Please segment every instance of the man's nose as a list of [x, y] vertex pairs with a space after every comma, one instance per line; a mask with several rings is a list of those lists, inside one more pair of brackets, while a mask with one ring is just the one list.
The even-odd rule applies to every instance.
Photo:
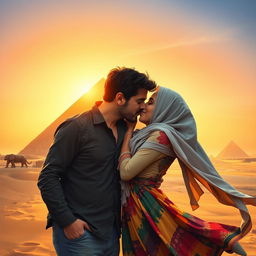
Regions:
[[145, 109], [146, 103], [144, 102], [142, 102], [140, 106], [141, 110]]

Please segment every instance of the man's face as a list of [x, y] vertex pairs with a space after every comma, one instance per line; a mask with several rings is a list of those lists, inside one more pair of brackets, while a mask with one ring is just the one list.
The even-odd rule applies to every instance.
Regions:
[[131, 122], [135, 122], [137, 119], [137, 117], [141, 112], [144, 109], [145, 105], [144, 101], [146, 100], [147, 96], [147, 90], [145, 89], [139, 89], [137, 95], [131, 97], [126, 103], [120, 110], [120, 112], [123, 118], [124, 118]]

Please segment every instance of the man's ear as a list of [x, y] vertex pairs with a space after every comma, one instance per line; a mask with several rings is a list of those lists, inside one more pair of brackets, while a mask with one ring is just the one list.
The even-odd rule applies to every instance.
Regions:
[[115, 97], [115, 100], [118, 105], [120, 105], [120, 106], [125, 104], [126, 102], [126, 100], [123, 93], [122, 92], [118, 92]]

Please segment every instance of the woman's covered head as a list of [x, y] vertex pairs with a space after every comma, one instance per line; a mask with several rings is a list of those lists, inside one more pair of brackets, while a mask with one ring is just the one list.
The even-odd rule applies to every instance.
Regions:
[[140, 121], [148, 125], [155, 123], [164, 123], [174, 128], [178, 131], [189, 137], [192, 136], [196, 136], [196, 126], [194, 118], [188, 106], [184, 100], [179, 94], [172, 90], [168, 88], [162, 87], [158, 87], [157, 91], [152, 95], [146, 104], [144, 109], [140, 116]]

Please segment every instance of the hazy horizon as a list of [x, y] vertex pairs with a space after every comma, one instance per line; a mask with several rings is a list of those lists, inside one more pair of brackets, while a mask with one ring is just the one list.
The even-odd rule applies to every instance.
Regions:
[[[39, 133], [35, 135], [35, 137], [31, 139], [31, 141], [27, 141], [24, 145], [19, 148], [18, 149], [18, 145], [12, 145], [11, 149], [3, 150], [0, 153], [2, 155], [8, 154], [11, 153], [17, 154], [19, 152], [33, 140], [36, 137], [42, 132], [52, 123], [60, 116], [56, 116], [56, 118], [49, 122], [49, 124], [45, 127]], [[217, 156], [229, 143], [233, 141], [237, 144], [237, 142], [232, 138], [231, 138], [228, 140], [227, 138], [224, 145], [224, 141], [220, 146], [219, 149], [213, 150], [209, 149], [206, 151], [208, 155], [210, 155], [214, 157], [218, 157]], [[90, 86], [89, 85], [86, 93], [82, 95], [69, 106], [60, 113], [60, 115], [64, 113], [67, 109], [75, 103], [82, 97], [86, 94], [90, 94], [90, 89], [93, 88], [94, 85]], [[252, 149], [255, 149], [255, 151], [249, 151], [248, 149], [240, 147], [249, 155], [247, 156], [252, 157], [256, 156], [256, 147]], [[139, 127], [143, 127], [145, 125], [138, 121], [138, 123]], [[95, 103], [97, 100], [101, 100], [102, 99], [96, 98], [95, 99]], [[98, 81], [100, 80], [102, 79], [98, 79]], [[205, 147], [204, 144], [203, 147]], [[241, 146], [239, 145], [238, 145], [239, 147]], [[199, 136], [200, 138], [200, 133]]]

